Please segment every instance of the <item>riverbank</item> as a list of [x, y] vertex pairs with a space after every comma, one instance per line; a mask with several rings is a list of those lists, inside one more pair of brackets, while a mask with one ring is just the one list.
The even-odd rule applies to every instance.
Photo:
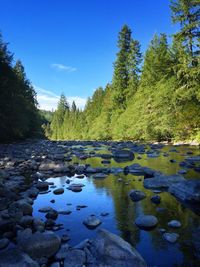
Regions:
[[[134, 211], [137, 213], [132, 217], [130, 210], [123, 210], [131, 218], [132, 226], [139, 232], [149, 230], [153, 234], [159, 235], [166, 246], [171, 246], [171, 242], [182, 244], [182, 236], [186, 230], [184, 221], [176, 216], [173, 210], [168, 214], [160, 204], [170, 209], [169, 204], [173, 201], [175, 209], [179, 202], [188, 210], [188, 215], [195, 220], [199, 219], [200, 189], [199, 179], [187, 179], [194, 173], [198, 174], [200, 170], [200, 153], [198, 149], [194, 150], [190, 147], [182, 148], [178, 145], [171, 147], [166, 146], [166, 151], [164, 144], [144, 144], [128, 142], [68, 141], [29, 140], [29, 141], [14, 144], [0, 145], [0, 199], [0, 248], [6, 257], [0, 257], [0, 263], [5, 267], [12, 259], [12, 255], [20, 260], [19, 266], [30, 263], [34, 266], [73, 266], [86, 264], [86, 266], [130, 266], [135, 259], [135, 266], [146, 266], [143, 257], [146, 259], [145, 251], [134, 242], [139, 253], [119, 237], [118, 230], [112, 229], [115, 214], [111, 218], [112, 209], [109, 210], [108, 200], [104, 203], [105, 196], [98, 193], [91, 188], [91, 182], [100, 190], [112, 183], [116, 186], [112, 188], [113, 194], [118, 193], [120, 188], [124, 188], [127, 194], [120, 196], [121, 201], [115, 204], [123, 206], [124, 200], [128, 201], [130, 206], [135, 209], [138, 204], [146, 203], [151, 209], [151, 213]], [[186, 241], [190, 243], [190, 247], [194, 248], [197, 262], [200, 254], [198, 241], [191, 237], [200, 230], [198, 224], [194, 227], [190, 225], [191, 235]], [[86, 240], [78, 245], [81, 240], [75, 244], [68, 240], [74, 236], [73, 231], [78, 231], [79, 226], [82, 229], [88, 229], [84, 236]], [[171, 169], [171, 173], [167, 174], [163, 171], [155, 168], [154, 162], [158, 159]], [[168, 222], [175, 221], [164, 230], [163, 211]], [[69, 217], [72, 216], [76, 230], [65, 231], [72, 228]], [[102, 227], [118, 234], [114, 235], [107, 231], [95, 232]], [[74, 210], [70, 210], [70, 201], [72, 206], [79, 203]], [[81, 211], [88, 209], [88, 213], [81, 215]], [[122, 258], [126, 258], [126, 265], [122, 262]], [[111, 245], [112, 252], [106, 253]], [[128, 235], [125, 241], [131, 241]], [[146, 219], [145, 215], [152, 215]], [[154, 213], [154, 208], [159, 210]], [[133, 233], [134, 240], [137, 237]], [[176, 167], [180, 165], [180, 170]]]

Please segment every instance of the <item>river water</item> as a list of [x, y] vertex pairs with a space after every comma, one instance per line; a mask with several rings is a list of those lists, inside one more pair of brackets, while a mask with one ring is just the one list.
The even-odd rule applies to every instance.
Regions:
[[[33, 216], [40, 218], [45, 219], [45, 214], [38, 211], [40, 207], [50, 206], [58, 211], [61, 210], [70, 210], [72, 214], [66, 215], [59, 215], [55, 223], [63, 223], [63, 228], [56, 233], [60, 235], [68, 234], [70, 238], [69, 244], [73, 246], [85, 239], [94, 237], [98, 228], [104, 228], [120, 236], [134, 246], [146, 261], [148, 266], [199, 266], [194, 254], [195, 252], [192, 242], [192, 232], [200, 226], [200, 216], [194, 213], [190, 209], [186, 208], [175, 198], [166, 192], [159, 193], [161, 200], [161, 204], [153, 204], [150, 199], [156, 193], [143, 187], [143, 177], [120, 173], [116, 175], [111, 174], [106, 178], [102, 180], [94, 179], [92, 175], [81, 179], [66, 176], [54, 178], [50, 178], [46, 181], [53, 182], [58, 188], [62, 187], [65, 189], [64, 194], [58, 195], [53, 194], [53, 189], [47, 194], [40, 194], [33, 204], [34, 211]], [[148, 157], [147, 154], [139, 154], [135, 153], [135, 159], [131, 161], [118, 163], [112, 158], [110, 164], [105, 165], [101, 163], [102, 159], [99, 157], [93, 157], [85, 160], [81, 160], [74, 156], [72, 161], [82, 164], [89, 164], [93, 167], [124, 167], [136, 163], [162, 172], [166, 174], [175, 174], [182, 168], [178, 164], [184, 160], [188, 152], [192, 152], [195, 155], [199, 155], [200, 151], [197, 147], [181, 146], [174, 147], [170, 146], [166, 146], [160, 150], [160, 156], [153, 158]], [[150, 231], [140, 230], [134, 223], [135, 219], [142, 214], [150, 214], [155, 215], [158, 219], [158, 224], [156, 228]], [[82, 223], [85, 218], [94, 213], [103, 223], [94, 230], [90, 230]], [[160, 231], [161, 227], [165, 229], [169, 232], [175, 232], [181, 235], [177, 243], [171, 244], [164, 240]], [[133, 203], [127, 194], [132, 189], [138, 189], [144, 191], [147, 197], [141, 201]], [[67, 179], [74, 183], [84, 183], [83, 191], [76, 193], [68, 190], [66, 182]], [[188, 179], [200, 178], [200, 174], [192, 169], [186, 169], [187, 173], [183, 176]], [[166, 224], [173, 219], [179, 220], [182, 225], [179, 229], [170, 229]], [[95, 153], [111, 153], [107, 150], [107, 146], [95, 147]], [[92, 146], [83, 147], [84, 151], [89, 152], [94, 150]], [[87, 207], [77, 210], [77, 205], [86, 205]], [[110, 213], [106, 216], [102, 216], [101, 213]], [[119, 177], [123, 180], [121, 182], [117, 181]], [[50, 202], [54, 198], [55, 203]], [[138, 155], [142, 159], [137, 159]], [[169, 156], [164, 155], [168, 152]], [[176, 160], [172, 163], [170, 160]]]

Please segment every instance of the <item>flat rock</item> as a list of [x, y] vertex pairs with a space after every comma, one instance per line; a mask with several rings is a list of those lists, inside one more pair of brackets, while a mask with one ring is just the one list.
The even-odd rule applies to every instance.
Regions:
[[175, 175], [167, 175], [161, 174], [163, 175], [156, 176], [152, 178], [150, 178], [144, 179], [144, 187], [150, 189], [157, 189], [161, 188], [166, 190], [172, 185], [181, 182], [185, 181], [185, 178], [182, 176], [177, 174]]
[[89, 250], [93, 256], [95, 260], [95, 261], [92, 266], [103, 267], [111, 267], [115, 266], [120, 267], [145, 267], [147, 266], [144, 260], [138, 252], [128, 243], [118, 236], [111, 233], [103, 229], [102, 229], [97, 232], [97, 236], [93, 239], [89, 248]]
[[76, 249], [72, 250], [67, 251], [65, 255], [66, 255], [64, 262], [64, 267], [80, 267], [84, 266], [84, 265], [86, 261], [86, 255], [84, 251]]
[[181, 227], [181, 223], [179, 221], [175, 220], [170, 220], [172, 221], [168, 222], [168, 226], [174, 228], [180, 228]]
[[158, 220], [155, 216], [151, 215], [140, 215], [137, 219], [136, 217], [135, 223], [139, 228], [145, 230], [150, 230], [157, 226]]
[[92, 215], [90, 216], [83, 221], [83, 224], [87, 226], [86, 227], [90, 229], [94, 229], [100, 225], [101, 223], [101, 221], [94, 215]]
[[168, 191], [184, 204], [198, 214], [200, 214], [200, 180], [186, 180], [175, 184], [171, 185]]
[[179, 234], [175, 233], [164, 233], [163, 236], [164, 240], [168, 241], [170, 243], [175, 243], [179, 237]]
[[0, 253], [0, 266], [3, 267], [39, 267], [39, 264], [28, 256], [28, 255], [21, 251], [15, 248], [14, 248], [1, 252]]

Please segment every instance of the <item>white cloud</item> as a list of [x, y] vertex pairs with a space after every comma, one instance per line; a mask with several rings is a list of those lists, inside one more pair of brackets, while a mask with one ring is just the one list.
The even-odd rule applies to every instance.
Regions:
[[54, 63], [50, 65], [51, 67], [52, 68], [58, 71], [70, 72], [74, 72], [78, 70], [74, 67], [68, 66], [61, 64], [57, 63]]
[[[48, 110], [55, 110], [57, 106], [60, 96], [50, 91], [39, 87], [34, 85], [34, 88], [37, 93], [37, 100], [39, 104], [39, 108], [41, 109]], [[76, 96], [66, 96], [67, 100], [71, 106], [73, 100], [76, 104], [80, 109], [83, 109], [86, 103], [86, 100], [87, 99]]]

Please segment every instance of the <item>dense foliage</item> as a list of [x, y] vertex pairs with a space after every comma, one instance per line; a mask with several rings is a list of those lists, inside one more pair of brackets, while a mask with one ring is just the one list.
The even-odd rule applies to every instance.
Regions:
[[126, 25], [123, 26], [119, 34], [118, 45], [119, 50], [114, 65], [114, 71], [112, 83], [107, 85], [105, 89], [99, 88], [95, 91], [92, 97], [88, 99], [85, 109], [81, 111], [76, 108], [75, 104], [70, 108], [65, 97], [62, 95], [48, 132], [48, 136], [53, 139], [105, 139], [156, 140], [195, 140], [200, 141], [200, 30], [200, 0], [171, 0], [172, 22], [180, 24], [180, 30], [173, 37], [173, 42], [169, 46], [166, 34], [155, 35], [148, 48], [144, 56], [143, 64], [141, 65], [142, 56], [140, 50], [140, 45], [138, 41], [132, 38], [132, 30]]
[[3, 42], [1, 35], [0, 36], [0, 142], [10, 141], [18, 139], [29, 137], [37, 134], [40, 129], [40, 118], [37, 107], [36, 95], [34, 90], [32, 86], [26, 76], [22, 63], [18, 60], [13, 67], [13, 55], [9, 52], [7, 48], [7, 44]]

